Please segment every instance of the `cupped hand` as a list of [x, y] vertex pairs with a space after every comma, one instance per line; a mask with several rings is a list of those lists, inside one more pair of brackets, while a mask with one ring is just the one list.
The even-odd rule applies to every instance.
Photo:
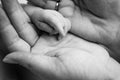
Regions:
[[[116, 60], [120, 62], [120, 43], [120, 33], [119, 35], [120, 30], [119, 27], [120, 23], [119, 4], [120, 1], [118, 0], [113, 1], [109, 0], [106, 1], [102, 0], [91, 0], [93, 1], [87, 0], [61, 0], [59, 10], [58, 10], [63, 16], [67, 18], [71, 21], [72, 27], [70, 31], [78, 36], [90, 41], [102, 44], [108, 48], [111, 52], [110, 55], [116, 59]], [[31, 2], [31, 4], [44, 8], [49, 9], [55, 9], [56, 0], [27, 0]]]
[[[110, 43], [119, 41], [119, 36], [116, 36], [120, 34], [116, 33], [119, 31], [119, 10], [118, 12], [119, 6], [119, 0], [113, 1], [114, 2], [107, 0], [108, 1], [100, 0], [95, 0], [91, 1], [87, 0], [61, 0], [59, 8], [59, 10], [58, 10], [62, 15], [70, 20], [72, 24], [72, 27], [71, 32], [72, 32], [79, 36], [84, 38], [95, 42], [99, 42], [105, 44], [105, 45], [110, 44]], [[55, 5], [57, 0], [27, 0], [32, 4], [43, 8], [50, 9], [55, 9]], [[116, 9], [113, 9], [114, 8]]]
[[99, 45], [94, 44], [86, 41], [75, 36], [70, 34], [68, 34], [63, 40], [59, 41], [57, 41], [55, 37], [46, 35], [41, 36], [33, 47], [31, 47], [31, 51], [29, 52], [25, 52], [21, 51], [13, 52], [9, 54], [5, 57], [3, 61], [7, 63], [18, 64], [19, 64], [27, 68], [41, 79], [41, 78], [44, 80], [110, 80], [108, 79], [115, 80], [119, 80], [119, 76], [120, 64], [110, 57], [108, 53], [104, 48]]
[[[41, 35], [43, 36], [38, 36], [32, 25], [29, 24], [30, 22], [29, 18], [22, 8], [18, 3], [17, 0], [2, 0], [2, 2], [4, 10], [0, 8], [0, 31], [6, 44], [11, 52], [11, 54], [9, 54], [5, 57], [3, 61], [8, 63], [12, 63], [19, 64], [27, 68], [37, 75], [39, 77], [50, 80], [107, 80], [111, 79], [115, 80], [117, 79], [119, 80], [120, 70], [120, 66], [118, 62], [111, 58], [106, 50], [101, 46], [84, 40], [72, 34], [69, 34], [59, 41], [53, 36], [52, 36], [45, 34]], [[9, 16], [9, 20], [7, 16], [7, 14]], [[6, 13], [4, 11], [5, 9]]]

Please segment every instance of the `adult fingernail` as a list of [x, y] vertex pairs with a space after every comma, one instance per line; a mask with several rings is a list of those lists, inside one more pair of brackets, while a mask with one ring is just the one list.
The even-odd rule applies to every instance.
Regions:
[[14, 60], [8, 57], [5, 57], [3, 60], [3, 62], [7, 63], [16, 64], [18, 63]]

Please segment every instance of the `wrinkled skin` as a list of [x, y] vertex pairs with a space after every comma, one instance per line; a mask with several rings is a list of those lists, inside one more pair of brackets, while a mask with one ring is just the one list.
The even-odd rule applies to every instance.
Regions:
[[[16, 0], [2, 0], [4, 10], [5, 10], [9, 17], [13, 25], [10, 24], [9, 20], [2, 9], [0, 9], [1, 14], [0, 15], [1, 20], [0, 23], [1, 33], [6, 44], [11, 52], [11, 54], [9, 54], [4, 58], [4, 62], [10, 63], [14, 63], [19, 64], [27, 68], [37, 75], [38, 77], [49, 80], [119, 80], [120, 72], [120, 64], [115, 60], [109, 56], [109, 54], [104, 47], [97, 44], [89, 42], [74, 35], [69, 33], [61, 40], [59, 41], [53, 36], [51, 36], [43, 34], [42, 36], [38, 36], [36, 32], [28, 22], [29, 22], [29, 18], [23, 10], [17, 2], [16, 4]], [[92, 36], [96, 38], [88, 38], [88, 34], [86, 34], [84, 38], [85, 38], [87, 37], [88, 40], [94, 39], [92, 40], [95, 41], [100, 38], [98, 37], [100, 36]], [[86, 30], [93, 30], [93, 26], [88, 26], [91, 28]], [[89, 22], [89, 18], [85, 18], [85, 20]], [[69, 0], [65, 0], [63, 1], [67, 1], [71, 2]], [[79, 16], [81, 14], [75, 13]], [[81, 29], [85, 28], [84, 27], [84, 25], [83, 28], [79, 28]], [[61, 11], [62, 13], [62, 9], [61, 7]], [[66, 17], [68, 17], [66, 13]], [[103, 40], [103, 44], [105, 40]]]

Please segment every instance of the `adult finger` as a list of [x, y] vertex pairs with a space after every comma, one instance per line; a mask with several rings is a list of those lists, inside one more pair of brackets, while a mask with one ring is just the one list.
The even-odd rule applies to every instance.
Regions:
[[75, 5], [73, 0], [61, 0], [60, 7], [59, 5], [59, 10], [58, 11], [63, 15], [68, 18], [71, 18], [69, 17], [73, 16], [74, 12], [75, 8], [76, 10]]
[[64, 66], [62, 65], [61, 64], [57, 58], [49, 57], [51, 56], [41, 55], [35, 55], [30, 53], [20, 52], [16, 52], [12, 53], [6, 56], [3, 60], [3, 61], [7, 63], [18, 64], [22, 65], [22, 66], [27, 68], [33, 72], [38, 74], [35, 75], [41, 76], [41, 75], [48, 78], [52, 78], [53, 78], [53, 80], [56, 75], [58, 78], [59, 74], [59, 69], [60, 69], [62, 70]]
[[28, 4], [31, 4], [42, 8], [49, 9], [53, 9], [51, 10], [55, 9], [56, 1], [52, 0], [27, 0], [28, 2]]
[[28, 23], [30, 23], [30, 19], [29, 18], [22, 8], [20, 4], [19, 4], [17, 0], [1, 0], [2, 2], [3, 8], [4, 8], [12, 23], [17, 32], [21, 38], [22, 38], [32, 46], [33, 44], [34, 46], [34, 44], [38, 38], [38, 36], [36, 32], [33, 27], [34, 26], [30, 26], [32, 25]]
[[1, 7], [0, 9], [0, 32], [4, 41], [5, 42], [7, 47], [8, 47], [10, 51], [29, 51], [30, 50], [30, 46], [23, 40], [19, 37], [17, 33], [11, 24], [3, 9]]
[[[66, 17], [71, 17], [72, 16], [75, 9], [75, 5], [74, 2], [76, 1], [70, 0], [61, 0], [60, 4], [59, 2], [59, 7], [58, 11], [64, 15]], [[55, 10], [55, 7], [57, 3], [56, 4], [57, 0], [28, 0], [28, 4], [31, 3], [29, 4], [35, 5], [42, 8]]]

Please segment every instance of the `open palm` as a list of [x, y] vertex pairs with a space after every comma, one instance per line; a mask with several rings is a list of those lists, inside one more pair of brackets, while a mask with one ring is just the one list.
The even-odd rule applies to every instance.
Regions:
[[[113, 57], [117, 60], [120, 61], [119, 57], [117, 56], [120, 56], [119, 50], [120, 44], [119, 45], [120, 37], [119, 31], [120, 33], [119, 24], [120, 26], [119, 20], [120, 22], [119, 15], [120, 15], [119, 8], [119, 0], [112, 1], [110, 0], [105, 0], [107, 1], [101, 0], [91, 0], [93, 1], [87, 0], [61, 0], [60, 6], [58, 11], [65, 17], [67, 18], [71, 21], [72, 27], [70, 31], [75, 34], [81, 37], [90, 41], [96, 42], [104, 45], [110, 50], [114, 53], [110, 54]], [[55, 1], [57, 0], [27, 0], [29, 1], [33, 4], [43, 8], [52, 9], [54, 9], [56, 3]]]
[[[16, 63], [21, 65], [27, 68], [37, 75], [39, 77], [45, 79], [43, 78], [50, 80], [95, 80], [99, 79], [103, 80], [110, 79], [118, 78], [119, 75], [117, 71], [119, 70], [119, 64], [116, 62], [111, 58], [106, 50], [100, 46], [83, 40], [70, 34], [68, 34], [63, 40], [59, 41], [57, 41], [55, 37], [45, 35], [40, 37], [40, 38], [36, 43], [31, 49], [31, 52], [26, 52], [18, 51], [8, 55], [4, 61], [6, 61], [9, 63]], [[114, 68], [115, 65], [116, 69], [117, 70], [111, 70]], [[112, 65], [113, 67], [111, 67]]]
[[28, 22], [29, 22], [29, 18], [23, 10], [17, 2], [16, 4], [16, 0], [2, 0], [3, 6], [3, 7], [8, 15], [13, 25], [12, 25], [2, 9], [0, 9], [0, 17], [1, 19], [0, 24], [1, 32], [3, 36], [5, 42], [12, 54], [9, 54], [4, 60], [5, 62], [12, 63], [17, 63], [29, 69], [37, 75], [46, 79], [53, 80], [99, 80], [114, 79], [119, 77], [119, 69], [120, 71], [119, 65], [116, 61], [111, 58], [110, 57], [107, 51], [99, 45], [92, 43], [86, 41], [73, 35], [74, 34], [67, 34], [66, 37], [59, 41], [57, 40], [55, 36], [51, 36], [44, 34], [42, 36], [38, 36], [36, 32]]

